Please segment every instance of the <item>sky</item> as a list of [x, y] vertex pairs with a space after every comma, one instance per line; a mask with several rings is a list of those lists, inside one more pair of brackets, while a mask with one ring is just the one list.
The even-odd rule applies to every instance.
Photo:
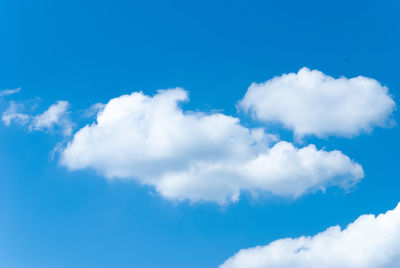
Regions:
[[400, 4], [396, 1], [148, 1], [49, 1], [5, 0], [0, 2], [0, 266], [14, 268], [36, 267], [47, 268], [209, 267], [397, 267], [400, 263], [400, 225], [398, 155], [400, 148], [399, 114], [396, 107], [400, 94], [398, 71], [400, 36]]

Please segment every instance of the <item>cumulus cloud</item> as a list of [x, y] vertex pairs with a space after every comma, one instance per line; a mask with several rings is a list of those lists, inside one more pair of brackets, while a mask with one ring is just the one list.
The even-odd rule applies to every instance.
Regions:
[[140, 183], [153, 186], [164, 197], [175, 200], [212, 201], [222, 204], [237, 200], [243, 191], [255, 194], [275, 195], [294, 198], [315, 190], [324, 189], [329, 186], [349, 187], [355, 184], [364, 176], [362, 167], [339, 151], [318, 150], [313, 144], [300, 149], [287, 142], [277, 142], [277, 138], [264, 132], [261, 128], [250, 129], [242, 126], [237, 118], [218, 113], [205, 113], [189, 111], [184, 112], [180, 107], [180, 103], [188, 100], [187, 92], [181, 88], [166, 90], [162, 90], [152, 97], [137, 92], [110, 100], [97, 115], [97, 121], [77, 131], [72, 140], [61, 154], [60, 162], [71, 170], [91, 168], [109, 179], [133, 179]]
[[2, 121], [6, 126], [10, 126], [11, 123], [15, 123], [21, 125], [26, 125], [30, 131], [45, 131], [59, 129], [62, 131], [63, 135], [71, 135], [73, 130], [73, 124], [69, 117], [69, 103], [66, 101], [59, 101], [49, 107], [47, 110], [40, 114], [35, 115], [31, 115], [23, 112], [24, 108], [25, 108], [24, 104], [11, 101], [9, 106], [7, 110], [2, 114]]
[[290, 268], [294, 267], [303, 268], [318, 268], [322, 267], [331, 268], [393, 268], [400, 267], [400, 203], [395, 209], [379, 215], [376, 217], [373, 215], [362, 215], [355, 221], [342, 230], [339, 226], [330, 227], [325, 231], [313, 236], [282, 239], [273, 242], [266, 246], [260, 246], [241, 250], [219, 267], [222, 268]]
[[321, 137], [332, 135], [350, 137], [363, 132], [368, 132], [377, 126], [387, 126], [390, 121], [390, 116], [395, 108], [395, 103], [389, 94], [387, 88], [374, 79], [360, 76], [350, 79], [343, 77], [336, 79], [316, 70], [311, 70], [307, 68], [302, 68], [296, 73], [291, 73], [276, 77], [263, 83], [253, 83], [248, 89], [243, 99], [239, 102], [238, 107], [243, 110], [252, 114], [254, 118], [264, 122], [280, 122], [287, 128], [293, 130], [298, 137], [311, 134]]
[[64, 135], [71, 135], [73, 130], [73, 125], [68, 116], [70, 104], [66, 101], [59, 101], [49, 107], [46, 111], [41, 114], [34, 116], [30, 125], [30, 130], [50, 130], [56, 128], [54, 127], [59, 127], [62, 131]]
[[14, 89], [7, 89], [0, 91], [0, 97], [5, 96], [12, 95], [17, 93], [22, 89], [20, 88], [16, 88]]

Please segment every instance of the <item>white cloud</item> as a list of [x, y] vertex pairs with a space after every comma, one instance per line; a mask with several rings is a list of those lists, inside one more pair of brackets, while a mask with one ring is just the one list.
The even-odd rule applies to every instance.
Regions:
[[71, 135], [73, 130], [73, 125], [68, 116], [70, 104], [66, 101], [59, 101], [49, 107], [46, 111], [41, 114], [34, 116], [30, 125], [30, 130], [50, 130], [56, 127], [60, 127], [64, 135]]
[[5, 96], [16, 94], [16, 93], [20, 92], [21, 88], [16, 88], [14, 89], [8, 89], [0, 91], [0, 97]]
[[400, 204], [393, 210], [387, 212], [376, 217], [373, 215], [362, 215], [354, 222], [349, 225], [343, 230], [338, 226], [330, 227], [325, 231], [313, 236], [305, 237], [281, 239], [273, 242], [266, 246], [260, 246], [241, 250], [219, 267], [222, 268], [290, 268], [294, 267], [303, 268], [379, 268], [395, 268], [400, 267]]
[[59, 129], [62, 131], [63, 135], [67, 136], [72, 134], [73, 128], [73, 124], [69, 118], [69, 103], [66, 101], [59, 101], [52, 105], [45, 111], [41, 114], [36, 115], [32, 115], [22, 112], [25, 107], [22, 103], [18, 103], [12, 100], [7, 110], [2, 114], [2, 120], [5, 125], [8, 126], [12, 123], [23, 125], [27, 125], [30, 131], [45, 131]]
[[332, 135], [350, 137], [363, 132], [370, 132], [374, 126], [386, 126], [390, 121], [390, 116], [395, 108], [395, 103], [388, 93], [388, 89], [373, 79], [360, 76], [350, 79], [343, 77], [336, 79], [326, 75], [319, 71], [303, 68], [297, 73], [291, 73], [276, 77], [263, 83], [253, 83], [249, 88], [243, 99], [239, 103], [239, 108], [250, 113], [257, 119], [264, 122], [280, 122], [287, 128], [293, 130], [298, 137], [311, 134], [321, 137]]
[[338, 151], [330, 151], [318, 150], [312, 145], [299, 149], [287, 142], [278, 142], [271, 147], [276, 140], [275, 136], [266, 134], [263, 129], [249, 129], [241, 125], [237, 118], [218, 113], [184, 112], [177, 104], [188, 100], [187, 92], [180, 88], [160, 91], [153, 97], [137, 92], [110, 100], [97, 116], [97, 122], [82, 128], [74, 136], [61, 155], [61, 163], [72, 170], [92, 168], [109, 179], [133, 179], [140, 183], [153, 186], [164, 197], [175, 200], [206, 201], [213, 201], [221, 204], [238, 199], [243, 190], [255, 194], [263, 193], [294, 198], [306, 193], [334, 185], [342, 187], [348, 187], [358, 182], [364, 176], [362, 167]]
[[9, 106], [6, 111], [2, 114], [2, 122], [7, 126], [8, 126], [13, 122], [14, 122], [21, 125], [26, 125], [29, 121], [30, 120], [30, 116], [20, 112], [24, 109], [23, 105], [13, 101], [11, 101]]

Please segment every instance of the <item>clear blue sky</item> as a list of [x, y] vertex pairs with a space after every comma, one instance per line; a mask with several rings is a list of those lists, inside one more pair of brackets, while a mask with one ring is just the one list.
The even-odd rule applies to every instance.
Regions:
[[[21, 87], [21, 92], [0, 100], [1, 113], [6, 109], [9, 100], [24, 101], [40, 97], [40, 111], [59, 100], [69, 100], [72, 110], [79, 111], [99, 102], [106, 103], [109, 99], [140, 90], [151, 95], [157, 90], [180, 86], [190, 91], [190, 102], [184, 105], [185, 109], [205, 111], [220, 110], [226, 114], [239, 117], [245, 125], [253, 124], [248, 117], [237, 112], [236, 105], [252, 82], [261, 82], [283, 73], [296, 72], [303, 66], [321, 71], [333, 77], [361, 75], [374, 78], [387, 87], [397, 103], [400, 95], [399, 67], [400, 25], [398, 1], [197, 1], [79, 1], [5, 0], [0, 2], [0, 90]], [[108, 181], [91, 170], [69, 171], [49, 156], [62, 137], [41, 132], [29, 132], [22, 128], [0, 125], [0, 267], [39, 267], [43, 268], [140, 267], [170, 268], [216, 267], [240, 249], [267, 244], [275, 239], [314, 234], [336, 224], [344, 226], [366, 213], [381, 213], [393, 208], [399, 201], [399, 168], [400, 127], [374, 129], [372, 133], [350, 138], [330, 137], [323, 139], [306, 136], [304, 143], [314, 143], [320, 148], [340, 150], [363, 165], [366, 178], [349, 192], [334, 187], [293, 200], [278, 198], [255, 199], [244, 196], [239, 202], [223, 206], [211, 203], [172, 202], [154, 193], [153, 189], [130, 181]], [[281, 130], [280, 137], [294, 143], [291, 131]], [[399, 114], [395, 111], [394, 118], [400, 123]]]

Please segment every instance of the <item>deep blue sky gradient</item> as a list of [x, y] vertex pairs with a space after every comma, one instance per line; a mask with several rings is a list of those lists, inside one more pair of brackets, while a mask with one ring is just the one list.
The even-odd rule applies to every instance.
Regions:
[[[2, 0], [0, 4], [0, 89], [22, 87], [21, 93], [0, 100], [0, 113], [6, 109], [9, 100], [28, 100], [40, 97], [39, 112], [58, 100], [68, 100], [80, 124], [79, 112], [93, 104], [138, 90], [152, 95], [156, 90], [179, 86], [189, 90], [191, 101], [184, 105], [185, 109], [207, 111], [217, 109], [234, 116], [239, 116], [245, 125], [254, 125], [245, 115], [237, 113], [235, 105], [253, 81], [262, 82], [282, 73], [293, 72], [304, 66], [322, 71], [335, 77], [364, 75], [376, 79], [389, 88], [397, 104], [400, 97], [399, 63], [400, 59], [400, 3], [396, 1], [113, 1], [86, 0], [54, 1]], [[314, 143], [329, 150], [339, 149], [363, 165], [367, 177], [350, 193], [333, 187], [325, 193], [310, 194], [294, 201], [274, 198], [252, 199], [244, 196], [240, 202], [223, 207], [213, 204], [174, 203], [159, 196], [151, 188], [138, 185], [134, 182], [108, 182], [91, 171], [69, 172], [49, 156], [62, 137], [38, 132], [28, 132], [22, 128], [0, 126], [0, 267], [20, 268], [165, 267], [216, 267], [239, 249], [268, 243], [279, 238], [313, 234], [335, 224], [344, 226], [365, 213], [380, 213], [393, 208], [400, 200], [399, 162], [400, 128], [381, 129], [350, 139], [332, 137], [327, 139], [306, 138], [303, 144]], [[270, 131], [280, 133], [283, 139], [293, 141], [292, 133], [271, 125]], [[395, 121], [400, 122], [399, 113], [395, 112]]]

